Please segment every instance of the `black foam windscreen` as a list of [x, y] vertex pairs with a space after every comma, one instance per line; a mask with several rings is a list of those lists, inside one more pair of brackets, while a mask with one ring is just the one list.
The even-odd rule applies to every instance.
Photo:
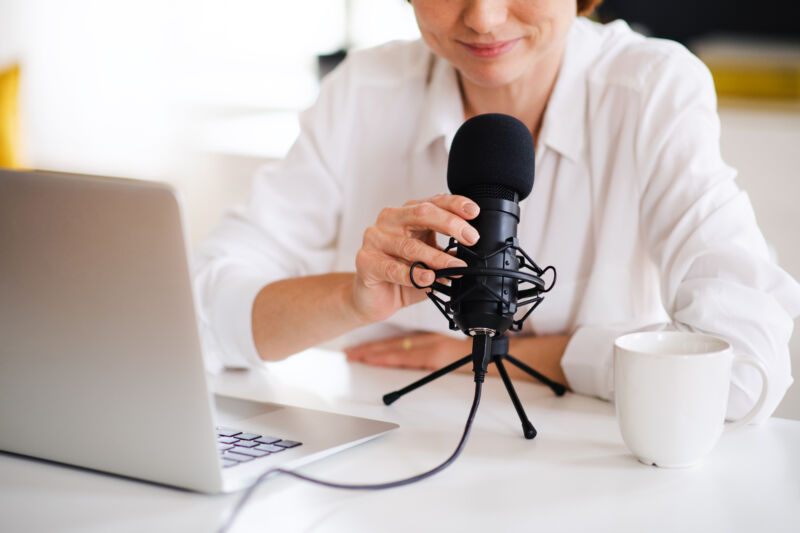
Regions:
[[533, 187], [535, 163], [534, 142], [530, 131], [520, 120], [508, 115], [492, 113], [475, 116], [466, 121], [458, 130], [453, 140], [449, 156], [447, 176], [448, 187], [452, 193], [466, 196], [470, 198], [490, 197], [514, 200], [514, 192], [518, 196], [517, 200], [522, 200], [529, 195]]

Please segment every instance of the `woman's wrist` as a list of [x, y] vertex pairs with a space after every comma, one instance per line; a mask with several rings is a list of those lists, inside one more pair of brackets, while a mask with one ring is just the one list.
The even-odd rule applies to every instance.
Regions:
[[356, 285], [359, 281], [355, 273], [350, 273], [339, 288], [338, 294], [339, 308], [340, 316], [348, 317], [347, 319], [352, 325], [352, 329], [372, 324], [377, 321], [362, 312], [357, 304]]
[[[352, 290], [355, 275], [351, 273], [331, 273], [327, 274], [280, 280], [263, 287], [256, 296], [252, 310], [252, 330], [254, 343], [261, 358], [265, 360], [276, 360], [334, 338], [351, 330], [370, 323], [358, 313], [353, 303]], [[309, 330], [308, 324], [314, 325]]]

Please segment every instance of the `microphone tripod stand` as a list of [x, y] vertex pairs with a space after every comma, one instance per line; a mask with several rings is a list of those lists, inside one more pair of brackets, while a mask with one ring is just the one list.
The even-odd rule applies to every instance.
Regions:
[[508, 353], [509, 345], [509, 338], [503, 334], [494, 337], [484, 334], [478, 334], [473, 337], [473, 346], [472, 353], [422, 378], [399, 390], [385, 394], [382, 401], [388, 406], [404, 395], [432, 381], [461, 367], [472, 360], [476, 381], [482, 381], [489, 363], [494, 363], [499, 373], [522, 424], [523, 433], [526, 439], [532, 439], [536, 436], [537, 431], [529, 420], [520, 401], [508, 374], [503, 361], [506, 360], [549, 387], [558, 396], [563, 396], [566, 391], [566, 387], [551, 380]]

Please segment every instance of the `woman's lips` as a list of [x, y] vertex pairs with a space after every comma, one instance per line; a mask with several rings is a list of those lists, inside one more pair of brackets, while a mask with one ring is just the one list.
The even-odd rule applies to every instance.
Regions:
[[458, 41], [466, 50], [476, 57], [487, 58], [493, 58], [507, 53], [513, 49], [520, 39], [516, 39], [503, 41], [497, 41], [490, 43], [482, 43]]

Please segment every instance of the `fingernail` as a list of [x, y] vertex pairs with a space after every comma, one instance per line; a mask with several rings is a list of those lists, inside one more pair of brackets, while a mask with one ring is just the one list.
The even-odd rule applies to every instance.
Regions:
[[430, 271], [424, 271], [426, 272], [422, 272], [420, 277], [422, 282], [426, 284], [434, 281], [434, 273]]
[[469, 215], [473, 217], [477, 216], [479, 213], [479, 208], [476, 204], [472, 203], [468, 203], [464, 205], [464, 211]]
[[448, 268], [458, 268], [467, 266], [467, 265], [464, 261], [453, 259], [455, 260], [450, 260], [447, 265]]
[[462, 231], [462, 237], [465, 243], [473, 243], [477, 242], [479, 238], [479, 234], [475, 228], [471, 226], [466, 226]]

